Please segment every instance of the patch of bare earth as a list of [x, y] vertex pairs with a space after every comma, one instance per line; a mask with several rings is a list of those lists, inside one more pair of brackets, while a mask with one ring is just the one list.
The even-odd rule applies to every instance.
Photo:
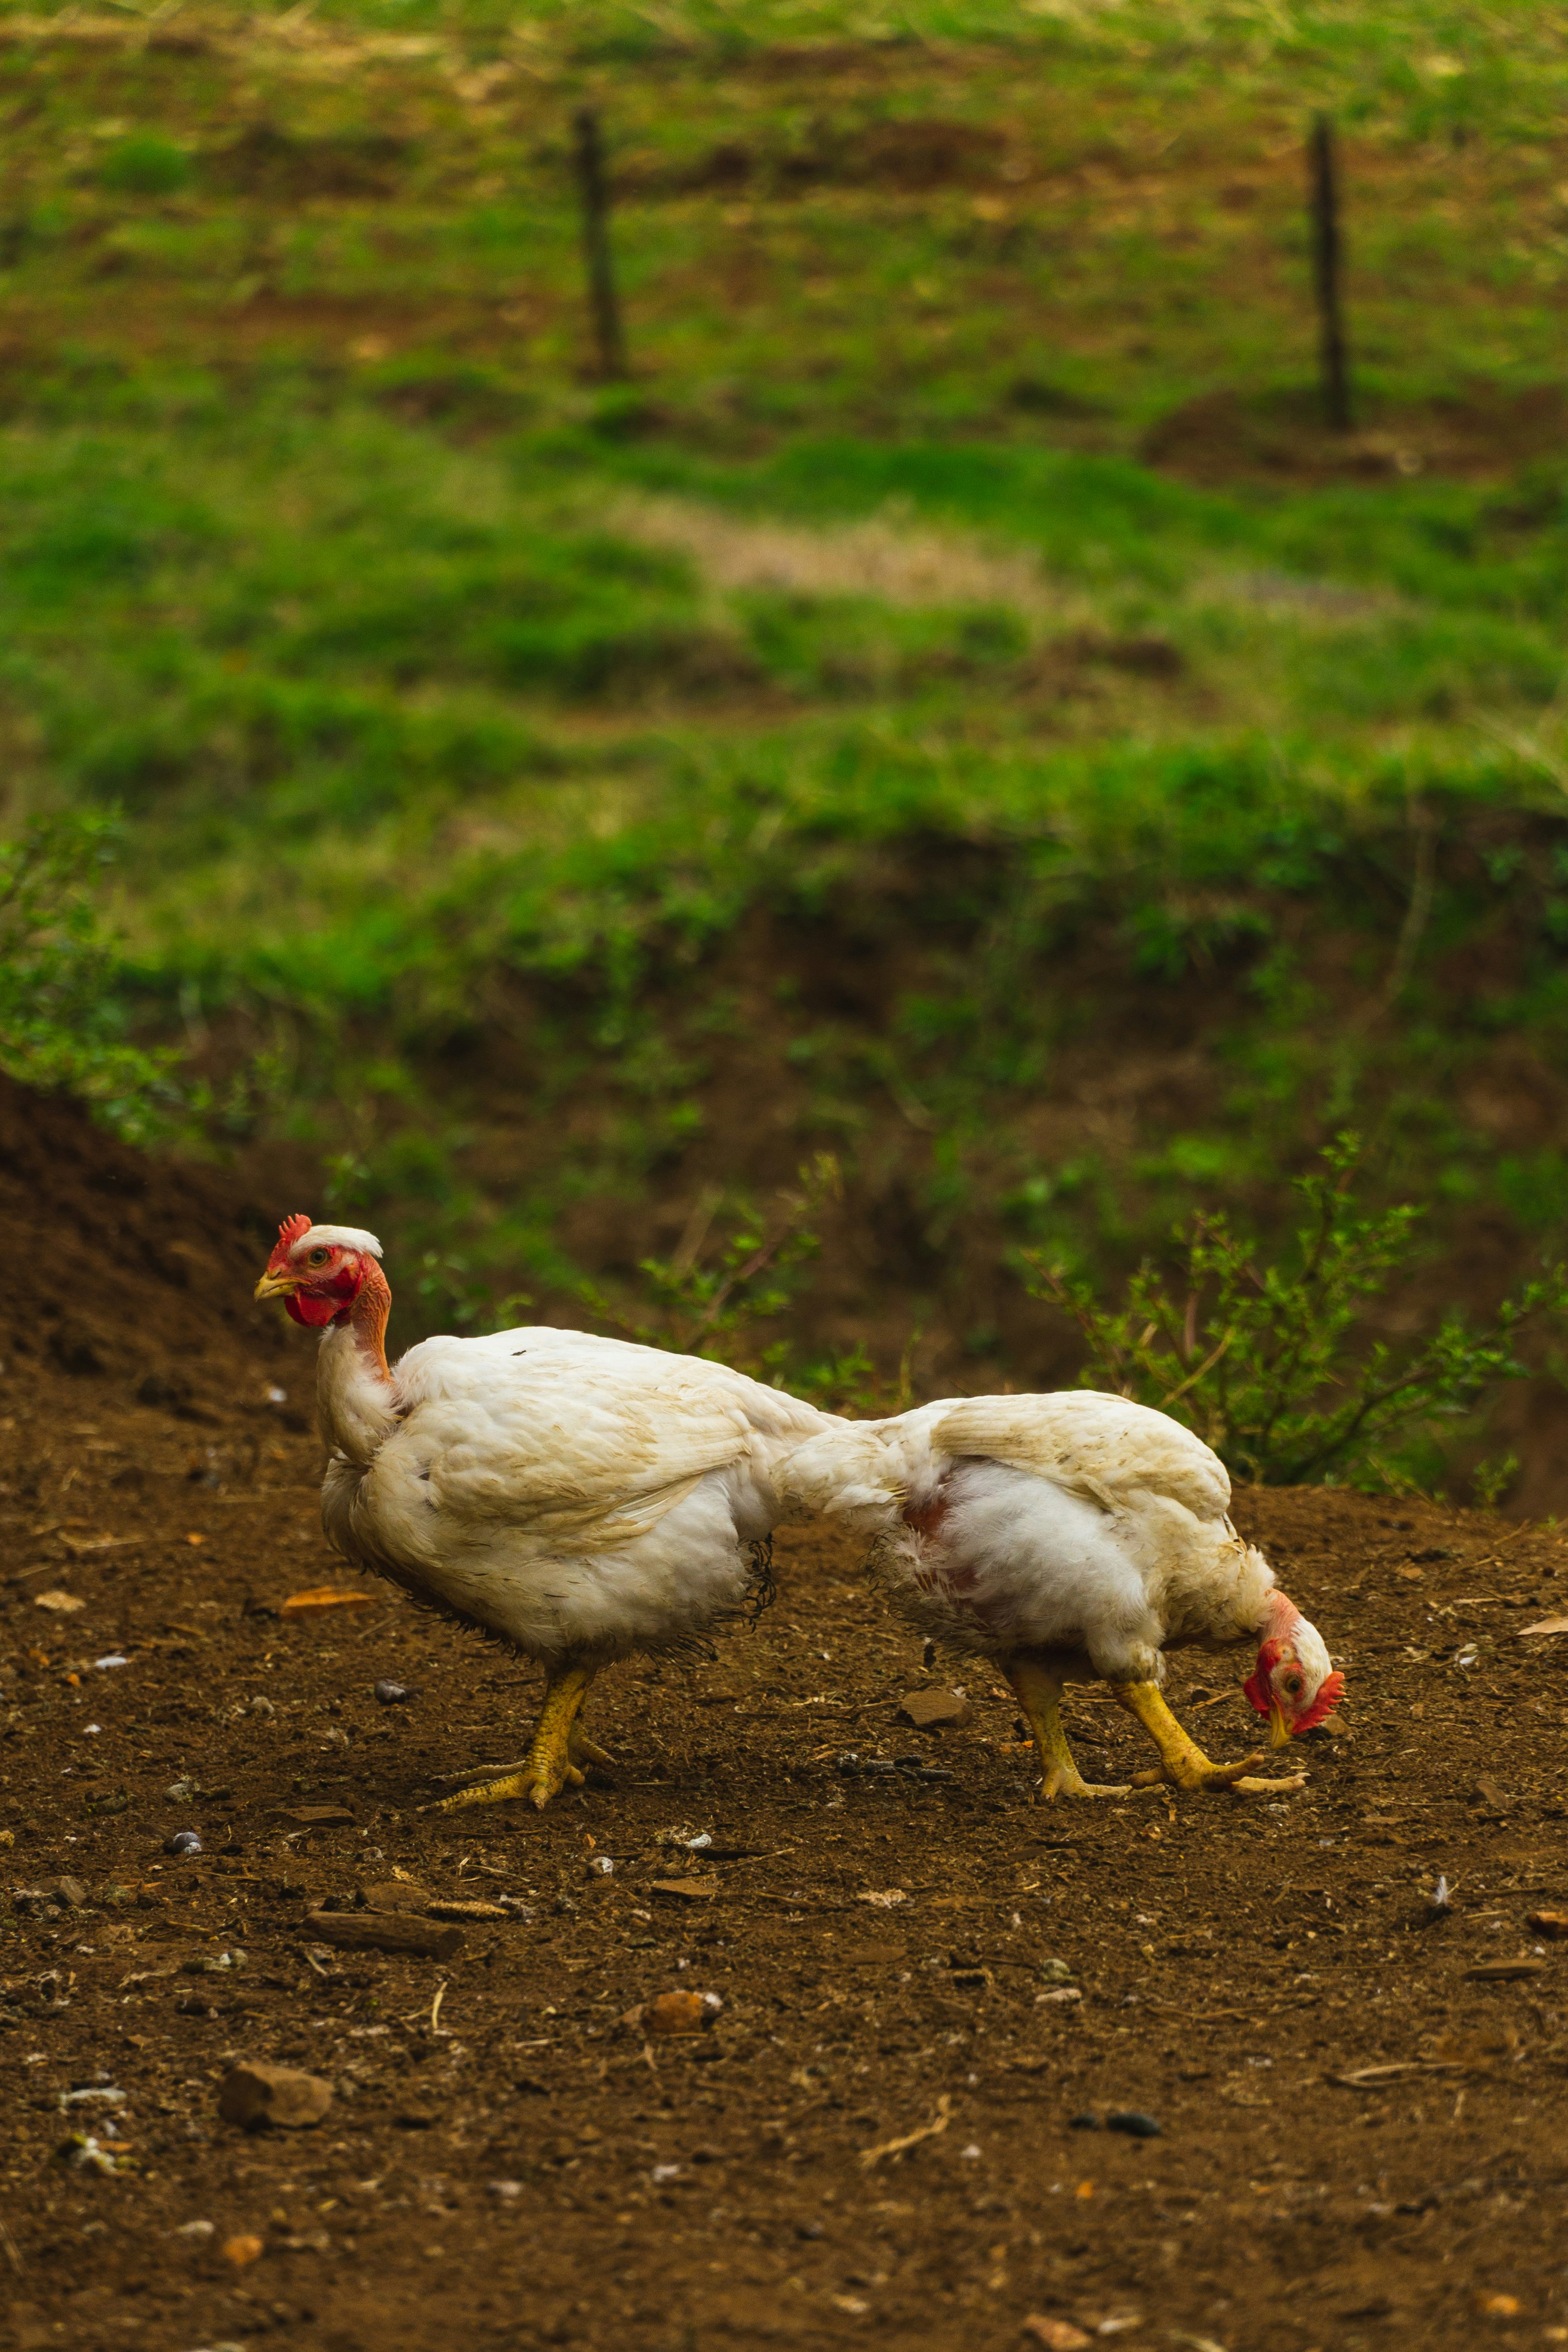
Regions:
[[[270, 2336], [305, 2352], [422, 2352], [460, 2342], [619, 2347], [1048, 2343], [1046, 2323], [1156, 2344], [1468, 2347], [1500, 2314], [1531, 2343], [1564, 2322], [1560, 2192], [1567, 1949], [1531, 1922], [1568, 1904], [1563, 1753], [1568, 1639], [1526, 1630], [1561, 1613], [1568, 1547], [1557, 1532], [1327, 1493], [1243, 1495], [1237, 1515], [1327, 1633], [1350, 1682], [1341, 1735], [1304, 1746], [1308, 1789], [1289, 1801], [1163, 1796], [1039, 1810], [1009, 1703], [975, 1667], [929, 1676], [837, 1538], [808, 1528], [781, 1541], [779, 1603], [708, 1665], [631, 1665], [604, 1678], [594, 1726], [618, 1763], [541, 1817], [510, 1806], [446, 1817], [420, 1811], [464, 1767], [516, 1755], [534, 1695], [529, 1672], [372, 1584], [363, 1603], [285, 1617], [290, 1594], [352, 1583], [318, 1534], [319, 1448], [295, 1417], [310, 1356], [247, 1305], [232, 1220], [165, 1195], [108, 1153], [75, 1276], [169, 1341], [173, 1286], [134, 1216], [180, 1207], [190, 1248], [185, 1394], [138, 1402], [134, 1363], [29, 1357], [0, 1424], [5, 1652], [0, 1703], [0, 2035], [9, 2101], [4, 2151], [7, 2347], [219, 2345]], [[312, 2128], [250, 2134], [219, 2116], [219, 2083], [238, 2058], [284, 2063], [330, 2084], [331, 2105]], [[1241, 1753], [1256, 1732], [1230, 1658], [1174, 1661], [1175, 1704], [1213, 1753]], [[367, 1947], [361, 1892], [402, 1875], [458, 1929], [461, 1948], [423, 1957]], [[1073, 1732], [1096, 1778], [1142, 1760], [1119, 1713], [1088, 1702]], [[901, 1698], [926, 1682], [964, 1687], [974, 1722], [923, 1733], [899, 1720]], [[714, 2021], [689, 2034], [650, 2033], [647, 2002], [679, 1991]], [[6, 1311], [5, 1360], [39, 1323], [36, 1290]], [[1153, 2118], [1157, 2137], [1104, 2128], [1127, 2111]]]
[[812, 597], [868, 597], [905, 608], [1003, 604], [1043, 624], [1089, 619], [1093, 609], [1080, 594], [1051, 582], [1035, 557], [1025, 550], [990, 546], [968, 534], [906, 525], [883, 516], [847, 525], [817, 528], [737, 518], [712, 508], [673, 499], [626, 498], [611, 510], [611, 527], [636, 541], [689, 557], [710, 586], [731, 592], [763, 590]]

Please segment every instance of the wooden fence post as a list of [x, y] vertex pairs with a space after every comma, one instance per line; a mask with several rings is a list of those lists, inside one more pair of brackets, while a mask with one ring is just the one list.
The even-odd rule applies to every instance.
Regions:
[[600, 377], [610, 382], [625, 380], [628, 371], [608, 232], [608, 205], [599, 121], [595, 110], [584, 107], [575, 114], [575, 158], [582, 209], [584, 253], [587, 274], [589, 302], [595, 326]]
[[1331, 120], [1324, 113], [1314, 118], [1310, 145], [1311, 223], [1314, 277], [1319, 316], [1321, 383], [1325, 419], [1331, 431], [1349, 431], [1352, 422], [1346, 345], [1341, 299], [1342, 246], [1334, 132]]

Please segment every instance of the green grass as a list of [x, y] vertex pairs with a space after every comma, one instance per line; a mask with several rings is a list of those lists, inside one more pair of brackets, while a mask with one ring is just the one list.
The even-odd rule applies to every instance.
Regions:
[[[908, 7], [886, 24], [837, 6], [435, 8], [328, 6], [289, 36], [187, 9], [182, 47], [32, 37], [0, 43], [8, 176], [0, 218], [0, 718], [12, 831], [31, 814], [121, 813], [116, 1037], [181, 1045], [207, 1146], [384, 1223], [435, 1322], [518, 1288], [562, 1309], [584, 1269], [626, 1281], [639, 1255], [668, 1260], [710, 1190], [763, 1200], [825, 1149], [847, 1171], [802, 1328], [831, 1353], [868, 1339], [886, 1372], [918, 1322], [934, 1380], [1059, 1377], [1069, 1360], [1016, 1277], [1025, 1246], [1109, 1275], [1197, 1201], [1276, 1219], [1287, 1174], [1352, 1118], [1373, 1137], [1381, 1185], [1432, 1201], [1433, 1292], [1492, 1290], [1552, 1236], [1565, 1192], [1560, 1095], [1568, 1031], [1567, 409], [1556, 410], [1568, 231], [1559, 147], [1568, 43], [1552, 11], [1458, 8]], [[1313, 425], [1300, 132], [1315, 103], [1344, 126], [1360, 438], [1338, 452]], [[567, 131], [584, 96], [606, 110], [634, 382], [587, 382]]]

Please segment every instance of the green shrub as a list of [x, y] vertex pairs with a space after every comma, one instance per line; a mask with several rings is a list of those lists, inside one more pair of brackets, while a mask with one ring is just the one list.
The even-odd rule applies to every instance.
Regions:
[[114, 990], [115, 947], [100, 924], [95, 888], [111, 850], [111, 826], [103, 817], [89, 816], [36, 823], [16, 841], [0, 844], [0, 1067], [34, 1087], [64, 1089], [86, 1097], [111, 1126], [132, 1140], [142, 1140], [164, 1125], [177, 1099], [167, 1075], [177, 1056], [170, 1048], [149, 1053], [122, 1038], [123, 1011]]
[[1504, 1300], [1490, 1323], [1476, 1328], [1452, 1312], [1433, 1330], [1397, 1348], [1366, 1336], [1373, 1306], [1411, 1269], [1420, 1208], [1405, 1203], [1367, 1217], [1357, 1211], [1353, 1184], [1361, 1148], [1348, 1134], [1324, 1150], [1322, 1171], [1295, 1181], [1309, 1214], [1282, 1255], [1268, 1262], [1219, 1214], [1200, 1213], [1174, 1234], [1176, 1267], [1168, 1274], [1146, 1260], [1130, 1280], [1125, 1307], [1110, 1312], [1059, 1269], [1028, 1258], [1030, 1288], [1076, 1318], [1091, 1349], [1081, 1385], [1110, 1390], [1170, 1413], [1198, 1433], [1237, 1475], [1259, 1484], [1338, 1483], [1404, 1486], [1428, 1483], [1442, 1456], [1432, 1442], [1431, 1425], [1466, 1413], [1489, 1387], [1529, 1374], [1515, 1350], [1523, 1326], [1568, 1312], [1568, 1270], [1554, 1265]]

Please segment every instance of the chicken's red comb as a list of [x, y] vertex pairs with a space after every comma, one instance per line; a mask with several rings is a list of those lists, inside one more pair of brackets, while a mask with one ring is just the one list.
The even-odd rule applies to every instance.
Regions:
[[279, 1231], [279, 1240], [268, 1261], [269, 1267], [281, 1267], [286, 1265], [294, 1245], [311, 1227], [313, 1219], [302, 1213], [295, 1213], [281, 1223]]

